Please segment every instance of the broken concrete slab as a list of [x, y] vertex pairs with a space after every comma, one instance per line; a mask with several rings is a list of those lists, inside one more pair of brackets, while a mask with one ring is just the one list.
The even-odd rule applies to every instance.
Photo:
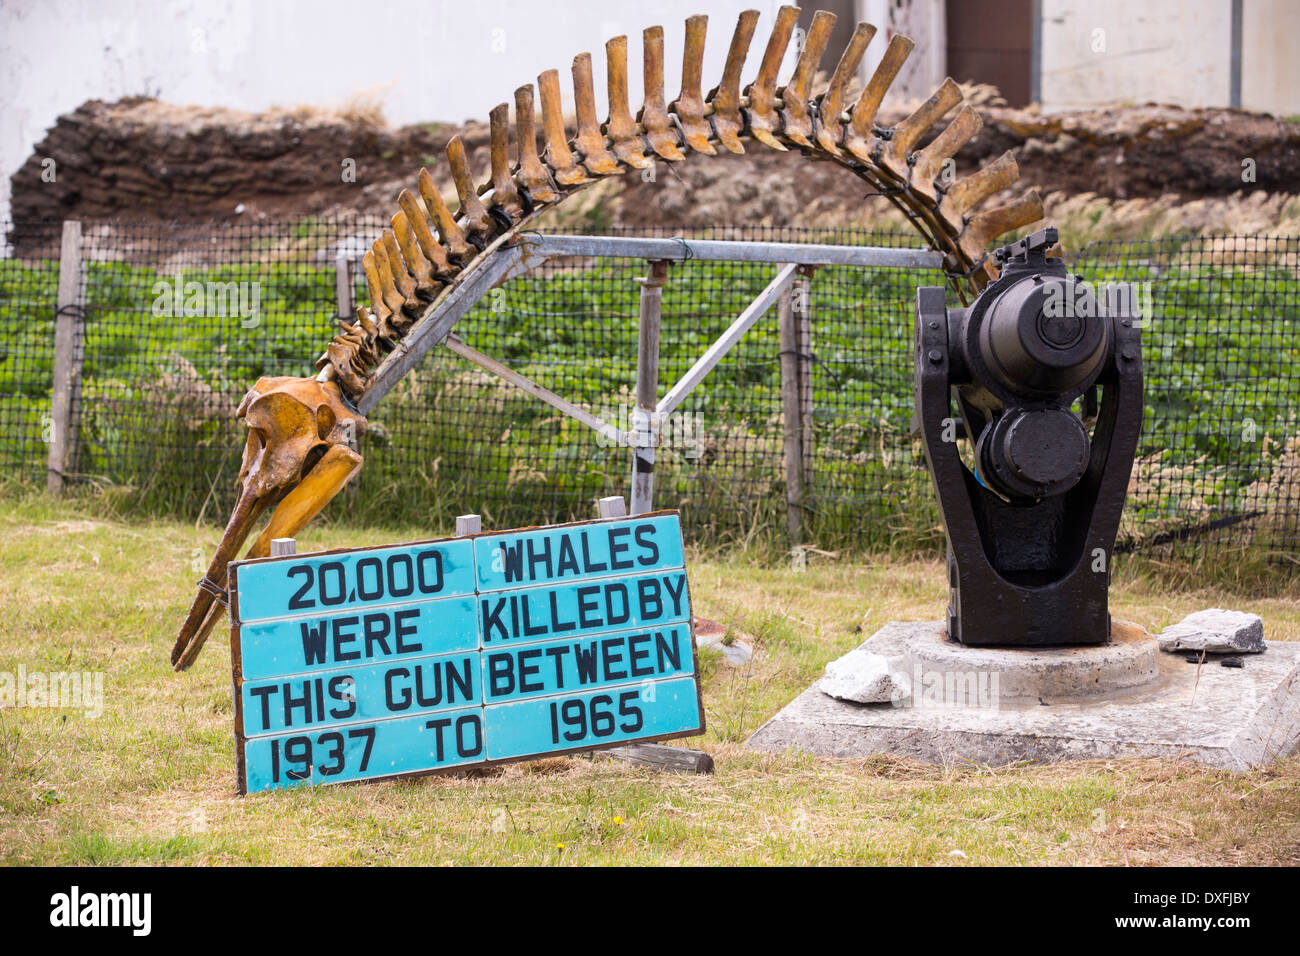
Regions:
[[837, 699], [860, 703], [890, 702], [909, 696], [910, 686], [905, 679], [893, 673], [889, 660], [880, 655], [858, 648], [826, 665], [825, 675], [816, 686], [824, 693]]
[[1181, 621], [1164, 629], [1158, 636], [1160, 650], [1172, 653], [1190, 651], [1213, 653], [1263, 653], [1267, 648], [1261, 616], [1237, 611], [1212, 608], [1188, 615]]
[[1122, 692], [1148, 684], [1157, 678], [1159, 656], [1156, 642], [1144, 629], [1122, 621], [1113, 621], [1110, 643], [1102, 646], [1037, 648], [1033, 647], [990, 647], [966, 646], [947, 640], [942, 628], [926, 623], [895, 626], [905, 674], [919, 664], [926, 678], [953, 678], [957, 687], [968, 686], [972, 677], [985, 683], [1000, 700], [1032, 701], [1087, 698]]
[[[1189, 664], [1176, 655], [1155, 654], [1155, 677], [1144, 683], [1123, 687], [1103, 683], [1090, 695], [1043, 696], [1041, 700], [1003, 694], [1000, 684], [1030, 686], [1011, 660], [972, 661], [965, 674], [955, 667], [935, 670], [929, 661], [909, 657], [908, 644], [943, 642], [942, 623], [888, 623], [862, 646], [867, 651], [888, 658], [911, 678], [912, 694], [906, 700], [889, 703], [858, 704], [829, 697], [814, 684], [752, 735], [747, 745], [770, 753], [796, 749], [827, 756], [860, 758], [877, 753], [890, 753], [936, 763], [969, 762], [981, 765], [1149, 756], [1189, 760], [1234, 771], [1258, 767], [1295, 752], [1300, 742], [1300, 643], [1274, 642], [1265, 655], [1250, 657], [1241, 669]], [[1017, 649], [955, 648], [999, 655], [1026, 655]], [[1147, 651], [1136, 639], [1138, 661], [1157, 643], [1147, 635]], [[1073, 655], [1099, 649], [1072, 648]], [[1037, 650], [1032, 655], [1058, 652]]]

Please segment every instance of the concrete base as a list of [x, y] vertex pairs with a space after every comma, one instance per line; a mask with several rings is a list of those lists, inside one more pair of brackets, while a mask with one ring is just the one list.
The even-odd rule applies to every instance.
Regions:
[[945, 641], [942, 623], [890, 623], [870, 638], [860, 649], [885, 656], [911, 689], [910, 697], [896, 703], [856, 704], [829, 697], [814, 684], [751, 736], [749, 746], [772, 753], [794, 748], [828, 756], [860, 757], [883, 752], [934, 762], [970, 761], [979, 764], [1148, 756], [1181, 758], [1236, 771], [1262, 766], [1295, 751], [1300, 741], [1300, 643], [1271, 643], [1265, 653], [1247, 658], [1241, 668], [1224, 668], [1212, 654], [1200, 665], [1156, 651], [1156, 641], [1139, 628], [1116, 621], [1109, 646], [1058, 650], [966, 648]]

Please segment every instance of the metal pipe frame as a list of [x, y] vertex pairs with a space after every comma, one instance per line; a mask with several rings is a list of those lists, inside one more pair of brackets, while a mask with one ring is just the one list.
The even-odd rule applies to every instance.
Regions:
[[545, 256], [583, 256], [629, 258], [681, 262], [694, 260], [715, 261], [760, 262], [780, 264], [791, 263], [808, 266], [842, 266], [900, 268], [942, 268], [943, 254], [932, 250], [771, 242], [573, 235], [541, 235], [527, 234], [521, 240], [531, 254]]
[[[943, 254], [929, 250], [765, 242], [526, 234], [457, 278], [426, 316], [382, 363], [360, 403], [359, 412], [367, 415], [401, 378], [438, 344], [537, 398], [607, 438], [634, 450], [632, 515], [652, 510], [652, 469], [662, 423], [771, 307], [804, 275], [817, 266], [942, 269]], [[457, 322], [490, 290], [558, 256], [648, 259], [651, 274], [643, 280], [638, 355], [636, 424], [630, 432], [620, 430], [463, 342], [452, 330]], [[657, 403], [659, 299], [669, 263], [692, 260], [774, 263], [780, 266], [776, 276], [671, 389]]]

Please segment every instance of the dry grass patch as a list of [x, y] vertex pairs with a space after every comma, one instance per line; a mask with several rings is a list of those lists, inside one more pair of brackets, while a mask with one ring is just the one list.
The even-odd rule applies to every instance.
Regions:
[[[174, 675], [166, 656], [193, 589], [195, 549], [207, 560], [219, 532], [176, 523], [126, 524], [88, 519], [75, 505], [0, 500], [0, 533], [7, 545], [0, 576], [0, 668], [102, 671], [106, 696], [102, 717], [38, 708], [0, 710], [0, 861], [8, 863], [599, 864], [1005, 864], [1300, 863], [1300, 758], [1238, 776], [1179, 762], [1139, 760], [999, 768], [925, 765], [886, 756], [856, 762], [746, 751], [742, 743], [758, 726], [817, 677], [824, 666], [890, 620], [939, 618], [944, 568], [935, 561], [815, 559], [802, 575], [751, 557], [696, 553], [689, 564], [698, 613], [747, 635], [756, 649], [750, 664], [735, 669], [711, 652], [701, 657], [709, 732], [685, 744], [710, 751], [718, 768], [709, 778], [662, 775], [608, 760], [552, 759], [476, 773], [238, 797], [234, 794], [229, 659], [219, 633], [190, 673]], [[1300, 638], [1300, 604], [1290, 583], [1259, 599], [1205, 585], [1170, 591], [1136, 563], [1117, 574], [1115, 613], [1154, 629], [1211, 603], [1264, 613], [1271, 640]], [[428, 530], [374, 531], [328, 526], [308, 533], [303, 548], [369, 544], [428, 536]]]

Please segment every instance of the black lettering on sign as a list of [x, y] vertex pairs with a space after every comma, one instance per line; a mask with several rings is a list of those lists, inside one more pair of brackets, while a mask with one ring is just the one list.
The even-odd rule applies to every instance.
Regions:
[[[372, 601], [380, 599], [384, 595], [383, 564], [379, 557], [365, 557], [358, 561], [356, 566], [357, 582], [357, 596], [364, 601]], [[367, 582], [367, 570], [372, 570], [372, 582]]]
[[312, 608], [316, 605], [314, 601], [305, 597], [306, 593], [312, 586], [314, 578], [313, 570], [310, 565], [297, 565], [288, 569], [287, 574], [288, 578], [304, 577], [304, 584], [290, 597], [288, 608], [292, 610]]
[[508, 695], [514, 692], [514, 680], [513, 657], [508, 651], [489, 654], [487, 659], [489, 682], [489, 695], [496, 697]]
[[271, 727], [270, 710], [273, 700], [278, 696], [286, 727], [304, 726], [314, 723], [324, 723], [326, 717], [340, 722], [356, 713], [355, 679], [349, 674], [334, 675], [327, 684], [324, 678], [301, 678], [280, 683], [248, 688], [260, 717], [259, 727]]
[[647, 662], [651, 656], [648, 648], [643, 650], [638, 647], [639, 644], [650, 644], [651, 636], [648, 632], [630, 636], [628, 640], [629, 656], [629, 669], [632, 677], [642, 677], [651, 675], [655, 673], [653, 665], [648, 664], [641, 666], [638, 662], [644, 658]]
[[658, 656], [658, 663], [660, 672], [666, 672], [668, 663], [671, 663], [673, 670], [681, 670], [681, 651], [678, 641], [678, 631], [674, 629], [669, 632], [671, 636], [671, 646], [666, 639], [663, 632], [655, 632], [656, 651]]
[[[345, 564], [340, 561], [323, 562], [317, 570], [310, 564], [293, 565], [285, 572], [290, 579], [301, 578], [302, 583], [288, 600], [288, 610], [307, 610], [319, 605], [334, 606], [356, 599], [367, 602], [408, 597], [418, 589], [422, 595], [435, 594], [444, 588], [443, 554], [435, 549], [428, 549], [413, 557], [405, 552], [390, 555], [383, 563], [376, 555], [359, 559], [354, 570], [356, 581], [349, 583]], [[315, 595], [308, 596], [314, 587]]]
[[434, 732], [434, 755], [436, 760], [440, 762], [444, 761], [444, 745], [443, 732], [445, 728], [451, 725], [451, 718], [434, 718], [427, 721], [425, 726]]
[[549, 598], [551, 618], [550, 629], [553, 633], [562, 633], [566, 631], [574, 630], [577, 626], [576, 622], [561, 620], [558, 607], [558, 596], [556, 591], [553, 590], [549, 592]]
[[272, 686], [254, 687], [250, 689], [250, 694], [255, 698], [257, 698], [261, 706], [261, 716], [260, 726], [265, 727], [269, 725], [270, 719], [270, 700], [271, 696], [278, 692], [278, 687]]
[[583, 685], [597, 682], [597, 653], [596, 644], [594, 641], [585, 646], [574, 644], [574, 651], [579, 683]]
[[612, 707], [613, 701], [612, 697], [605, 694], [595, 696], [591, 700], [591, 730], [598, 737], [607, 737], [614, 733], [615, 725], [613, 713], [608, 708]]
[[513, 583], [523, 580], [522, 566], [523, 562], [523, 546], [521, 542], [517, 542], [512, 545], [504, 541], [498, 546], [502, 556], [502, 562], [506, 583]]
[[619, 637], [604, 639], [601, 643], [601, 649], [602, 665], [606, 680], [621, 680], [627, 677], [626, 670], [621, 667], [622, 661], [622, 646], [625, 638]]
[[359, 619], [355, 615], [332, 619], [332, 630], [334, 661], [349, 661], [361, 659], [361, 652], [353, 650], [344, 650], [345, 645], [350, 644], [358, 639], [358, 635], [346, 629], [357, 626]]
[[546, 653], [548, 657], [552, 658], [555, 670], [557, 688], [563, 688], [564, 684], [563, 671], [563, 658], [565, 654], [569, 653], [570, 649], [569, 645], [560, 645], [546, 648]]
[[419, 610], [412, 608], [397, 612], [394, 616], [396, 624], [395, 630], [397, 641], [396, 645], [398, 654], [409, 654], [418, 652], [423, 649], [423, 645], [419, 643], [407, 643], [406, 638], [414, 636], [418, 633], [418, 626]]
[[326, 756], [329, 762], [321, 764], [318, 768], [320, 773], [324, 776], [336, 775], [344, 770], [344, 739], [342, 734], [337, 732], [329, 732], [321, 735], [318, 739], [319, 743], [326, 745]]
[[[499, 633], [500, 639], [507, 639], [510, 635], [501, 618], [502, 613], [507, 605], [507, 600], [503, 598], [481, 598], [482, 616], [482, 632], [484, 642], [492, 641], [494, 633]], [[495, 600], [495, 605], [490, 605], [490, 600]]]
[[[293, 736], [282, 741], [278, 738], [271, 740], [271, 780], [278, 783], [283, 779], [298, 781], [311, 778], [316, 757], [324, 760], [314, 770], [323, 776], [337, 775], [345, 769], [345, 735], [340, 730], [321, 733], [315, 740], [308, 736]], [[367, 771], [374, 744], [376, 730], [373, 726], [348, 729], [346, 736], [348, 740], [365, 739], [365, 745], [358, 767], [359, 772]]]
[[385, 656], [391, 655], [387, 641], [391, 628], [391, 623], [389, 617], [383, 614], [367, 614], [363, 620], [363, 628], [365, 644], [365, 653], [367, 657], [374, 657], [376, 645], [380, 648]]
[[619, 715], [626, 719], [620, 725], [620, 729], [625, 733], [634, 733], [640, 731], [643, 726], [643, 712], [640, 706], [636, 702], [639, 696], [639, 691], [625, 691], [619, 695]]
[[407, 597], [415, 590], [415, 582], [411, 559], [409, 555], [403, 553], [391, 556], [387, 564], [387, 582], [389, 594], [395, 597]]
[[619, 692], [617, 714], [613, 711], [614, 701], [612, 695], [598, 694], [587, 700], [576, 698], [550, 702], [549, 708], [552, 742], [559, 745], [563, 741], [575, 745], [592, 735], [598, 738], [609, 737], [618, 729], [627, 734], [634, 734], [644, 727], [643, 712], [638, 701], [639, 690]]
[[[652, 522], [633, 527], [623, 526], [605, 529], [585, 528], [566, 534], [504, 540], [497, 545], [505, 582], [511, 584], [563, 579], [567, 576], [608, 574], [612, 571], [627, 570], [637, 566], [650, 567], [660, 561], [660, 549], [654, 538], [655, 528]], [[608, 559], [597, 557], [602, 548], [593, 540], [603, 534]]]
[[400, 690], [397, 689], [397, 681], [406, 679], [410, 677], [410, 671], [404, 667], [388, 669], [384, 674], [385, 702], [388, 712], [399, 712], [410, 708], [412, 700], [409, 690], [404, 684]]
[[637, 608], [644, 623], [666, 618], [670, 601], [677, 615], [681, 615], [683, 578], [677, 581], [676, 591], [673, 579], [666, 577], [638, 580], [635, 604], [627, 583], [620, 581], [580, 586], [574, 592], [577, 604], [577, 621], [567, 619], [561, 612], [558, 593], [554, 590], [538, 589], [502, 595], [480, 595], [481, 632], [485, 643], [497, 640], [551, 636], [575, 630], [611, 629], [630, 623]]
[[559, 556], [557, 566], [557, 576], [563, 577], [566, 573], [577, 574], [581, 573], [571, 536], [565, 535], [560, 539]]
[[[528, 595], [524, 595], [522, 599], [522, 612], [523, 636], [539, 636], [547, 633], [547, 628], [545, 623], [538, 623], [534, 624], [530, 619], [529, 604]], [[512, 603], [519, 600], [519, 596], [511, 596]]]
[[347, 600], [348, 592], [346, 585], [346, 575], [343, 563], [336, 561], [322, 563], [319, 568], [318, 579], [319, 583], [318, 588], [321, 603], [327, 606], [332, 606], [342, 604]]
[[577, 593], [580, 626], [584, 629], [599, 627], [601, 623], [600, 618], [591, 616], [599, 611], [599, 606], [588, 598], [599, 594], [599, 586], [586, 586], [578, 588]]
[[630, 550], [630, 545], [620, 540], [631, 533], [631, 528], [623, 527], [609, 529], [609, 547], [611, 559], [611, 567], [615, 570], [622, 570], [631, 568], [635, 565], [632, 559], [619, 557]]
[[586, 573], [590, 574], [603, 572], [607, 570], [607, 565], [603, 562], [594, 562], [591, 558], [587, 533], [583, 531], [580, 536], [582, 544], [583, 568]]
[[466, 657], [461, 659], [459, 668], [455, 667], [453, 662], [448, 662], [446, 672], [449, 702], [455, 701], [458, 690], [462, 700], [469, 701], [476, 696], [473, 691], [473, 676], [471, 665], [477, 662], [477, 658]]
[[[605, 585], [606, 625], [617, 625], [625, 623], [631, 618], [631, 609], [626, 584], [620, 583]], [[615, 603], [620, 604], [620, 609], [615, 611]], [[614, 594], [618, 594], [618, 602], [614, 598]]]
[[481, 755], [483, 751], [483, 736], [481, 718], [476, 714], [469, 714], [458, 718], [456, 722], [456, 743], [458, 755], [462, 758], [468, 758]]
[[684, 573], [678, 572], [674, 575], [664, 575], [662, 579], [664, 586], [673, 605], [672, 614], [677, 617], [683, 614], [683, 598], [686, 586], [686, 577]]
[[[481, 755], [484, 749], [483, 732], [480, 714], [467, 714], [456, 719], [454, 729], [456, 752], [462, 759]], [[446, 759], [446, 731], [453, 723], [451, 718], [441, 717], [431, 719], [425, 723], [426, 728], [433, 731], [434, 744], [433, 751], [436, 761], [441, 762]]]
[[357, 708], [355, 693], [355, 679], [349, 675], [334, 676], [329, 682], [329, 694], [332, 700], [344, 702], [345, 707], [331, 707], [329, 714], [332, 719], [345, 719], [355, 715]]
[[[549, 537], [527, 539], [526, 544], [528, 553], [529, 571], [530, 578], [536, 581], [539, 577], [538, 570], [539, 564], [544, 572], [539, 576], [544, 580], [553, 577], [551, 558], [551, 541]], [[539, 542], [541, 546], [540, 551], [536, 549]]]
[[416, 560], [417, 575], [420, 589], [424, 595], [440, 592], [444, 585], [443, 554], [437, 550], [427, 550], [417, 555]]
[[413, 639], [418, 635], [420, 608], [407, 608], [400, 610], [374, 610], [360, 616], [348, 615], [331, 619], [299, 622], [304, 664], [308, 666], [338, 662], [421, 653], [424, 644]]
[[282, 697], [284, 726], [289, 727], [295, 726], [294, 717], [294, 712], [300, 708], [303, 712], [303, 724], [310, 723], [311, 719], [311, 686], [309, 682], [303, 682], [301, 695], [294, 696], [291, 683], [284, 684]]
[[321, 621], [313, 628], [310, 622], [304, 621], [300, 623], [305, 663], [308, 665], [325, 663], [327, 659], [327, 648], [326, 639], [329, 624], [325, 621]]
[[659, 596], [660, 588], [659, 580], [652, 578], [639, 580], [637, 584], [642, 621], [656, 620], [662, 616], [663, 604]]
[[413, 704], [423, 709], [473, 700], [476, 696], [473, 687], [473, 666], [478, 660], [474, 657], [464, 657], [455, 659], [424, 661], [411, 668], [405, 666], [391, 668], [384, 673], [385, 703], [390, 714], [409, 710]]
[[637, 559], [640, 564], [647, 567], [655, 565], [659, 560], [659, 548], [654, 539], [654, 524], [643, 524], [636, 527], [634, 537], [637, 543], [643, 549], [643, 553]]
[[518, 652], [519, 686], [521, 692], [536, 692], [544, 689], [544, 683], [531, 679], [540, 673], [540, 665], [531, 662], [542, 658], [543, 650], [536, 648], [532, 648]]

